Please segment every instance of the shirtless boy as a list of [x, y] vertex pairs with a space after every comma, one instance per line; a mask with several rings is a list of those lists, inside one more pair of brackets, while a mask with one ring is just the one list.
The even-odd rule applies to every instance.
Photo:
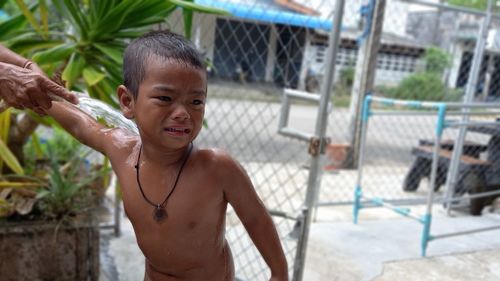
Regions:
[[133, 41], [124, 53], [124, 84], [117, 89], [118, 98], [124, 116], [135, 121], [139, 129], [140, 137], [121, 128], [107, 129], [68, 102], [52, 101], [52, 107], [45, 112], [55, 118], [63, 127], [80, 141], [108, 156], [121, 186], [125, 211], [133, 225], [138, 244], [146, 258], [145, 280], [159, 280], [219, 281], [234, 280], [234, 268], [231, 252], [225, 237], [225, 220], [227, 205], [231, 204], [271, 271], [270, 281], [288, 280], [287, 263], [273, 221], [255, 191], [249, 178], [241, 166], [226, 153], [215, 149], [200, 149], [192, 144], [202, 126], [207, 89], [207, 77], [202, 60], [192, 44], [179, 35], [166, 32], [151, 32]]

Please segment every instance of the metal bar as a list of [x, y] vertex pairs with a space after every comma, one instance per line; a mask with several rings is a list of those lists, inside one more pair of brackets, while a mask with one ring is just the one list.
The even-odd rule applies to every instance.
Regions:
[[[321, 97], [317, 116], [317, 120], [315, 134], [320, 140], [320, 151], [324, 146], [328, 114], [328, 105], [331, 98], [331, 92], [335, 70], [338, 47], [340, 40], [341, 27], [345, 4], [345, 0], [337, 0], [335, 7], [335, 13], [333, 19], [333, 25], [329, 37], [329, 47], [327, 51], [325, 63], [327, 67], [321, 89]], [[311, 222], [313, 217], [313, 211], [318, 191], [320, 180], [319, 174], [321, 170], [320, 167], [320, 155], [311, 155], [311, 163], [304, 209], [304, 223], [302, 224], [301, 235], [298, 242], [295, 260], [292, 281], [302, 281], [303, 277], [306, 254]]]
[[500, 190], [495, 190], [497, 191], [492, 191], [479, 193], [475, 194], [469, 194], [465, 196], [459, 198], [455, 198], [447, 199], [446, 198], [441, 201], [443, 203], [454, 202], [458, 202], [467, 200], [471, 199], [487, 197], [493, 195], [500, 194]]
[[427, 197], [427, 207], [426, 212], [424, 216], [421, 221], [424, 226], [422, 231], [421, 242], [421, 255], [425, 256], [429, 241], [433, 238], [430, 236], [432, 216], [432, 209], [434, 198], [434, 194], [437, 172], [439, 153], [440, 146], [442, 135], [444, 129], [446, 112], [447, 108], [445, 104], [441, 104], [439, 107], [437, 125], [436, 123], [435, 140], [433, 150], [432, 159], [431, 174], [429, 180], [429, 185]]
[[500, 108], [500, 104], [496, 103], [484, 103], [474, 102], [470, 102], [466, 104], [462, 103], [446, 103], [449, 109], [450, 108], [492, 108], [496, 108], [496, 109]]
[[294, 138], [305, 141], [309, 141], [314, 135], [303, 132], [296, 129], [290, 128], [283, 128], [279, 129], [278, 133], [284, 136], [286, 136]]
[[449, 116], [461, 116], [465, 114], [467, 114], [471, 116], [483, 116], [481, 115], [488, 116], [492, 116], [499, 115], [500, 117], [500, 112], [496, 112], [480, 111], [482, 112], [473, 111], [466, 113], [465, 113], [458, 111], [448, 111], [447, 114]]
[[408, 208], [403, 208], [384, 201], [380, 198], [371, 198], [363, 196], [363, 198], [369, 199], [372, 203], [378, 206], [381, 206], [390, 209], [396, 213], [416, 220], [421, 222], [421, 217], [411, 214], [411, 210]]
[[372, 110], [371, 113], [372, 115], [389, 116], [400, 116], [398, 115], [405, 116], [410, 116], [429, 115], [436, 115], [436, 112], [434, 111], [390, 111], [376, 110]]
[[[115, 188], [114, 209], [114, 231], [115, 237], [120, 237], [121, 235], [121, 201], [119, 189], [120, 187], [118, 181], [115, 182]], [[115, 175], [115, 179], [116, 181], [116, 176]]]
[[[473, 14], [471, 15], [485, 16], [488, 14], [479, 10], [456, 6], [445, 4], [434, 3], [426, 1], [416, 0], [399, 0], [397, 1], [404, 2], [414, 4], [418, 4], [426, 6], [439, 8], [447, 10], [459, 12], [464, 13]], [[498, 14], [494, 14], [493, 17], [497, 19], [500, 19], [500, 15]]]
[[274, 210], [268, 209], [269, 214], [272, 216], [280, 217], [288, 219], [297, 221], [299, 218], [292, 216], [282, 211], [276, 210]]
[[[417, 198], [413, 199], [388, 199], [384, 201], [395, 205], [421, 205], [426, 203], [426, 200], [421, 198]], [[319, 206], [344, 206], [351, 205], [355, 202], [353, 201], [345, 201], [341, 202], [333, 201], [324, 201], [315, 203]], [[363, 205], [363, 208], [369, 208], [378, 207], [370, 203], [370, 201], [364, 201], [360, 203], [364, 204]], [[435, 201], [436, 203], [436, 198]]]
[[375, 97], [376, 96], [372, 97], [373, 102], [379, 103], [388, 106], [392, 106], [396, 105], [408, 107], [413, 108], [434, 108], [434, 109], [438, 108], [441, 103], [442, 105], [442, 102], [429, 102], [425, 101], [407, 100], [389, 99], [391, 98]]
[[359, 211], [361, 207], [360, 202], [362, 195], [362, 181], [364, 162], [365, 153], [366, 137], [368, 127], [368, 123], [370, 114], [370, 109], [372, 98], [371, 94], [364, 99], [363, 104], [363, 108], [361, 120], [360, 137], [359, 149], [358, 160], [358, 169], [356, 181], [355, 194], [355, 202], [353, 206], [353, 222], [357, 224]]
[[[486, 41], [488, 34], [489, 27], [491, 23], [491, 18], [492, 0], [488, 0], [488, 8], [486, 16], [481, 26], [481, 30], [476, 43], [474, 54], [473, 63], [471, 68], [467, 85], [465, 97], [463, 103], [462, 112], [464, 112], [461, 122], [466, 124], [470, 119], [468, 113], [471, 107], [470, 106], [474, 97], [480, 72], [480, 67], [484, 54]], [[454, 193], [454, 188], [456, 183], [458, 172], [458, 168], [463, 149], [463, 145], [465, 138], [467, 127], [460, 127], [457, 139], [456, 138], [448, 172], [445, 187], [445, 195], [447, 199], [451, 198]], [[449, 214], [451, 205], [447, 204], [447, 213]]]
[[285, 89], [285, 95], [286, 95], [290, 98], [292, 98], [300, 100], [315, 102], [320, 102], [321, 98], [321, 95], [308, 93], [296, 90], [290, 89]]
[[[397, 115], [406, 116], [410, 116], [431, 115], [436, 115], [436, 111], [393, 111], [375, 110], [371, 110], [371, 114], [373, 115], [390, 116], [399, 116]], [[500, 114], [500, 111], [499, 113], [491, 112], [469, 112], [468, 115], [480, 116], [481, 115], [488, 115], [486, 116], [496, 115]], [[464, 113], [456, 111], [454, 112], [447, 112], [448, 117], [449, 116], [460, 116], [464, 115]]]
[[115, 224], [105, 223], [101, 223], [100, 225], [99, 223], [99, 228], [102, 229], [113, 229], [115, 228]]
[[483, 126], [493, 126], [491, 127], [499, 126], [500, 124], [500, 122], [461, 122], [447, 121], [447, 127], [464, 127]]
[[437, 235], [433, 235], [432, 237], [433, 241], [434, 239], [438, 239], [452, 237], [468, 234], [480, 232], [489, 231], [493, 230], [500, 229], [500, 225], [496, 226], [483, 228], [474, 229], [465, 231], [450, 233]]
[[429, 108], [436, 109], [442, 104], [446, 104], [448, 109], [459, 108], [459, 109], [464, 108], [493, 108], [500, 109], [500, 104], [496, 103], [490, 103], [470, 102], [466, 104], [459, 102], [432, 102], [412, 100], [403, 100], [387, 98], [379, 97], [372, 97], [373, 102], [374, 102], [388, 106], [393, 106], [397, 105], [412, 108]]
[[287, 127], [288, 123], [289, 114], [290, 110], [290, 105], [289, 96], [284, 91], [282, 99], [282, 104], [281, 109], [280, 118], [278, 126], [278, 131], [279, 131], [284, 128]]

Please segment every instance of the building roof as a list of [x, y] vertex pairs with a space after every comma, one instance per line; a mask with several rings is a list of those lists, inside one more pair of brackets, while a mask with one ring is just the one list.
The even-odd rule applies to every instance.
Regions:
[[319, 13], [310, 8], [291, 0], [255, 0], [251, 1], [247, 0], [230, 0], [222, 2], [215, 0], [194, 0], [198, 4], [215, 7], [226, 10], [234, 16], [240, 18], [278, 24], [282, 24], [317, 29], [330, 30], [332, 26], [332, 21], [330, 19], [317, 16]]
[[274, 2], [293, 11], [301, 13], [307, 15], [315, 16], [319, 16], [320, 14], [319, 12], [311, 8], [292, 0], [274, 0]]

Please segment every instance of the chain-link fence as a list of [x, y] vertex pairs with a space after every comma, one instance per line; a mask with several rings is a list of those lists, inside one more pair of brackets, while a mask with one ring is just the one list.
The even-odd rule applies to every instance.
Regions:
[[[370, 35], [365, 37], [363, 31], [357, 30], [358, 40], [354, 47], [341, 43], [337, 61], [338, 67], [334, 97], [334, 101], [337, 105], [330, 115], [329, 130], [334, 143], [346, 143], [356, 158], [358, 150], [360, 105], [363, 96], [369, 91], [377, 96], [407, 100], [416, 100], [460, 102], [464, 99], [471, 72], [476, 43], [480, 35], [480, 29], [486, 18], [486, 13], [460, 7], [446, 8], [430, 1], [378, 1], [385, 3], [377, 5], [375, 1], [365, 1], [364, 10], [369, 16], [359, 16], [361, 22], [371, 23]], [[384, 198], [403, 201], [414, 198], [414, 193], [401, 191], [404, 182], [409, 180], [406, 175], [414, 160], [413, 148], [431, 142], [436, 116], [424, 115], [415, 115], [395, 116], [377, 116], [372, 122], [367, 143], [367, 169], [365, 173], [366, 180], [377, 182], [377, 193]], [[495, 53], [498, 47], [496, 18], [488, 28], [489, 31], [483, 58], [479, 68], [478, 79], [473, 88], [473, 101], [493, 102], [498, 100], [500, 90], [496, 76], [500, 71], [495, 70], [498, 65]], [[355, 170], [341, 170], [337, 174], [326, 173], [321, 188], [320, 201], [324, 204], [350, 203], [353, 199], [352, 188], [355, 184]], [[449, 143], [457, 137], [456, 132], [446, 132], [443, 138]], [[445, 171], [441, 171], [439, 181], [446, 180]], [[406, 191], [414, 190], [415, 182], [410, 184]], [[347, 167], [356, 167], [355, 163], [343, 163]], [[327, 157], [326, 162], [335, 162], [335, 159]], [[379, 40], [369, 41], [371, 36]], [[477, 156], [478, 152], [467, 151]], [[351, 59], [345, 64], [347, 55]], [[366, 92], [359, 92], [365, 88]], [[348, 109], [341, 106], [348, 105]]]
[[[321, 90], [329, 64], [326, 55], [330, 47], [329, 38], [337, 1], [318, 0], [273, 1], [269, 0], [199, 0], [195, 2], [229, 10], [231, 16], [196, 15], [192, 38], [209, 63], [209, 97], [206, 114], [207, 125], [198, 138], [199, 145], [220, 147], [230, 152], [246, 169], [263, 201], [274, 216], [287, 254], [290, 270], [301, 257], [297, 256], [298, 225], [306, 197], [311, 160], [306, 143], [279, 135], [277, 131], [284, 88], [291, 88], [315, 94], [327, 92]], [[356, 161], [359, 151], [361, 103], [366, 93], [371, 92], [378, 96], [397, 99], [460, 102], [469, 88], [475, 101], [494, 102], [500, 98], [500, 57], [497, 53], [500, 46], [499, 25], [495, 16], [488, 28], [488, 38], [479, 67], [477, 83], [473, 74], [475, 47], [486, 16], [484, 12], [463, 8], [441, 8], [437, 2], [401, 0], [382, 1], [366, 0], [344, 1], [342, 28], [336, 56], [332, 105], [328, 120], [327, 136], [332, 140], [323, 157], [319, 204], [347, 204], [352, 202], [356, 178]], [[420, 114], [400, 116], [385, 115], [372, 118], [368, 132], [364, 178], [368, 182], [364, 185], [380, 197], [396, 201], [418, 201], [421, 197], [427, 168], [415, 164], [418, 157], [416, 148], [432, 144], [437, 115]], [[264, 280], [267, 274], [265, 265], [233, 212], [228, 215], [228, 236], [236, 261], [238, 278], [245, 280]], [[288, 123], [295, 128], [314, 135], [318, 107], [299, 102], [292, 105]], [[498, 162], [486, 149], [492, 135], [467, 134], [466, 143], [477, 144], [478, 151], [463, 151], [471, 156]], [[445, 130], [443, 145], [458, 137], [458, 129]], [[174, 16], [168, 24], [171, 29], [182, 33], [180, 12], [177, 20]], [[444, 182], [446, 171], [440, 171], [437, 181]], [[491, 119], [499, 117], [493, 113], [480, 117]], [[410, 173], [413, 168], [422, 170]]]

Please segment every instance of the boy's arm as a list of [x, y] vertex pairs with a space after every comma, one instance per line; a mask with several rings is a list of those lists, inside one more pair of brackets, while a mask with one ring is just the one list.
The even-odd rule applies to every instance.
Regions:
[[250, 179], [242, 167], [228, 156], [224, 165], [221, 170], [225, 172], [226, 178], [230, 177], [224, 186], [224, 193], [226, 198], [233, 208], [245, 227], [250, 237], [261, 254], [271, 271], [272, 276], [270, 280], [277, 281], [284, 281], [288, 280], [288, 268], [286, 259], [275, 227], [272, 219], [262, 202], [255, 191]]
[[84, 112], [74, 105], [64, 101], [57, 101], [53, 100], [50, 109], [45, 110], [45, 113], [52, 117], [69, 133], [82, 143], [102, 153], [106, 154], [106, 144], [111, 143], [112, 134], [110, 129], [99, 123], [96, 119]]

